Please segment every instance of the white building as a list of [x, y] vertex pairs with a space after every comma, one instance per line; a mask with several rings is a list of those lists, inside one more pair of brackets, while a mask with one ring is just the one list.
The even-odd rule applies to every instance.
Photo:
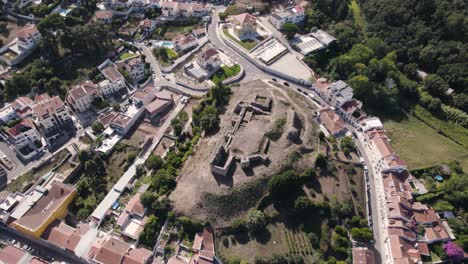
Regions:
[[86, 111], [91, 108], [93, 100], [95, 99], [98, 94], [98, 88], [95, 84], [90, 81], [87, 81], [81, 84], [73, 86], [68, 92], [67, 98], [67, 102], [78, 112], [82, 112]]
[[34, 104], [32, 108], [33, 112], [34, 121], [39, 128], [45, 133], [50, 132], [66, 124], [71, 121], [71, 117], [68, 108], [64, 104], [62, 100], [57, 96], [52, 97], [47, 94], [41, 94], [35, 98]]
[[157, 24], [155, 20], [149, 19], [145, 19], [141, 21], [139, 25], [139, 30], [143, 33], [144, 33], [148, 34], [152, 32], [156, 29]]
[[197, 64], [204, 69], [210, 71], [216, 71], [220, 67], [222, 62], [220, 58], [219, 53], [216, 49], [210, 48], [198, 54], [197, 59]]
[[0, 59], [9, 65], [15, 65], [19, 63], [35, 49], [39, 43], [41, 36], [35, 25], [29, 24], [19, 31], [16, 38], [11, 42], [5, 46], [0, 49]]
[[277, 30], [282, 28], [284, 24], [289, 23], [297, 24], [302, 22], [303, 21], [305, 16], [304, 11], [304, 7], [300, 6], [301, 5], [296, 5], [296, 6], [277, 12], [274, 13], [270, 15], [269, 20], [274, 26]]
[[178, 16], [189, 17], [193, 16], [198, 17], [206, 16], [209, 12], [208, 6], [200, 3], [185, 3], [174, 1], [165, 1], [160, 3], [160, 7], [162, 12], [162, 15], [167, 17], [174, 16]]
[[144, 63], [140, 57], [133, 57], [135, 58], [130, 58], [123, 61], [117, 63], [117, 66], [122, 70], [126, 71], [131, 79], [134, 81], [139, 81], [143, 79], [144, 77], [144, 71], [145, 67]]
[[180, 35], [174, 38], [173, 41], [174, 45], [174, 49], [177, 51], [185, 51], [192, 48], [196, 47], [198, 44], [197, 38], [191, 34], [189, 33], [181, 35]]
[[116, 65], [108, 59], [101, 64], [98, 68], [106, 79], [106, 80], [102, 81], [98, 83], [99, 90], [102, 95], [106, 96], [122, 89], [126, 87], [125, 80], [118, 70]]
[[15, 148], [15, 149], [19, 149], [23, 147], [28, 145], [33, 147], [36, 141], [40, 141], [41, 137], [38, 131], [33, 123], [30, 118], [26, 118], [28, 119], [23, 119], [20, 123], [10, 128], [6, 131], [8, 138], [10, 142]]

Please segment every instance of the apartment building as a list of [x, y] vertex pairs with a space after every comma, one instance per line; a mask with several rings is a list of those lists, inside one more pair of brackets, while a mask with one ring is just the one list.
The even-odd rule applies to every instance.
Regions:
[[8, 139], [11, 144], [16, 148], [14, 149], [20, 149], [26, 146], [31, 146], [29, 147], [34, 148], [34, 144], [38, 141], [40, 142], [41, 137], [39, 132], [34, 124], [30, 118], [24, 119], [18, 124], [6, 130], [6, 134], [8, 135]]
[[76, 110], [74, 111], [82, 112], [86, 111], [92, 107], [92, 103], [94, 99], [98, 96], [98, 92], [99, 90], [97, 85], [90, 81], [85, 82], [74, 86], [68, 91], [67, 98], [67, 102]]
[[47, 137], [48, 134], [65, 125], [71, 121], [71, 116], [68, 109], [63, 102], [58, 96], [50, 96], [45, 93], [40, 95], [36, 96], [33, 107], [32, 108], [34, 121], [43, 133], [46, 134], [46, 138], [51, 139], [55, 138], [57, 136]]

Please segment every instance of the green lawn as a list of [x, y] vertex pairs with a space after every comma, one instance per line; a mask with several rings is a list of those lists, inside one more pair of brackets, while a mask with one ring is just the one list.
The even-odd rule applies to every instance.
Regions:
[[440, 134], [435, 130], [413, 116], [409, 116], [401, 121], [387, 121], [383, 123], [391, 140], [391, 143], [397, 153], [407, 162], [410, 169], [415, 169], [434, 165], [452, 160], [458, 160], [464, 169], [468, 171], [468, 149], [454, 142], [448, 138]]
[[241, 70], [240, 65], [237, 64], [231, 67], [224, 66], [212, 75], [210, 79], [215, 83], [219, 82], [220, 81], [224, 81], [224, 80], [233, 76], [236, 76], [240, 71]]
[[250, 50], [254, 48], [257, 44], [257, 42], [251, 40], [247, 40], [241, 41], [236, 38], [229, 33], [227, 29], [223, 29], [223, 33], [228, 37], [247, 50]]
[[169, 58], [169, 59], [174, 60], [178, 58], [178, 54], [173, 50], [168, 48], [165, 48], [167, 54]]
[[138, 56], [138, 55], [134, 53], [126, 52], [127, 53], [122, 53], [124, 54], [120, 55], [120, 60], [124, 60], [130, 58]]

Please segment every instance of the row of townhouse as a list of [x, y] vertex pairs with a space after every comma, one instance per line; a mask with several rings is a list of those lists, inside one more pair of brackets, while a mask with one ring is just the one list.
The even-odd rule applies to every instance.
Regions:
[[202, 17], [208, 15], [209, 11], [208, 6], [202, 3], [187, 3], [175, 1], [160, 1], [158, 7], [161, 8], [162, 15], [168, 17], [175, 17], [179, 16], [186, 17]]
[[86, 111], [92, 107], [92, 104], [95, 98], [99, 96], [107, 96], [126, 88], [125, 78], [121, 73], [121, 71], [127, 73], [131, 81], [137, 82], [142, 80], [145, 75], [145, 64], [140, 56], [134, 57], [114, 63], [108, 59], [98, 67], [105, 79], [96, 84], [89, 80], [73, 86], [70, 89], [67, 94], [67, 102], [78, 112], [82, 112]]
[[[363, 133], [362, 140], [367, 151], [372, 166], [375, 179], [376, 197], [380, 233], [386, 252], [381, 252], [383, 263], [422, 263], [422, 256], [430, 256], [428, 244], [447, 241], [454, 239], [453, 235], [447, 224], [441, 220], [435, 210], [415, 200], [413, 196], [415, 186], [413, 177], [407, 169], [407, 165], [392, 148], [390, 140], [386, 134], [382, 122], [376, 117], [367, 117], [361, 109], [363, 103], [353, 98], [353, 89], [341, 80], [330, 84], [324, 78], [319, 78], [311, 88], [332, 107], [319, 110], [319, 118], [329, 131], [340, 131], [345, 128], [344, 120]], [[361, 259], [369, 256], [367, 250], [361, 250]]]
[[16, 37], [11, 42], [0, 48], [0, 60], [11, 66], [19, 63], [27, 57], [38, 45], [41, 39], [41, 35], [37, 28], [34, 24], [28, 24], [18, 32]]
[[163, 16], [168, 17], [201, 17], [205, 16], [209, 14], [209, 9], [208, 5], [202, 3], [198, 3], [190, 2], [191, 3], [168, 0], [104, 0], [102, 2], [108, 11], [118, 15], [123, 14], [127, 15], [131, 12], [141, 12], [148, 9], [153, 8], [160, 8]]
[[407, 169], [406, 163], [395, 153], [390, 144], [389, 140], [382, 127], [372, 127], [365, 123], [365, 140], [372, 153], [372, 158], [374, 173], [377, 183], [383, 191], [378, 196], [378, 202], [381, 203], [380, 209], [382, 218], [382, 227], [385, 231], [384, 238], [384, 242], [389, 254], [382, 260], [386, 263], [422, 263], [422, 256], [429, 256], [428, 244], [448, 241], [454, 238], [450, 231], [439, 217], [435, 210], [421, 203], [414, 200], [413, 194], [414, 178]]

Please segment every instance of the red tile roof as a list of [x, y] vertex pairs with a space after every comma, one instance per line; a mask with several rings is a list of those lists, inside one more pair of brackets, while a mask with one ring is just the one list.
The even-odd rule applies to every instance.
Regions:
[[121, 264], [139, 264], [144, 263], [148, 260], [152, 253], [152, 252], [144, 248], [139, 247], [141, 248], [136, 248], [134, 249], [130, 248], [128, 252], [125, 255], [123, 259]]
[[137, 193], [130, 199], [125, 208], [126, 211], [132, 214], [137, 215], [141, 217], [143, 217], [145, 213], [144, 206], [141, 204], [140, 199], [141, 193]]
[[71, 251], [74, 251], [76, 247], [81, 239], [82, 235], [84, 235], [90, 228], [90, 226], [86, 224], [79, 224], [76, 229], [67, 225], [62, 221], [57, 220], [49, 226], [43, 234], [42, 238], [54, 244]]
[[320, 119], [323, 124], [325, 127], [331, 134], [335, 134], [345, 130], [346, 128], [346, 124], [344, 120], [331, 109], [329, 108], [325, 108], [319, 111], [319, 113]]
[[189, 33], [185, 33], [187, 34], [180, 35], [174, 38], [173, 41], [174, 45], [179, 46], [186, 45], [193, 42], [197, 41], [196, 37]]
[[29, 118], [25, 118], [27, 119], [24, 119], [18, 124], [10, 128], [6, 131], [11, 137], [15, 137], [19, 135], [24, 132], [29, 130], [35, 128], [34, 124], [32, 122]]
[[131, 118], [127, 116], [122, 114], [118, 114], [111, 122], [111, 124], [112, 124], [119, 127], [126, 128], [129, 123], [131, 120]]
[[35, 103], [33, 107], [33, 110], [34, 114], [40, 118], [44, 118], [45, 116], [54, 114], [61, 110], [65, 108], [63, 101], [57, 96], [50, 97], [50, 96], [46, 94], [38, 95], [35, 99]]
[[116, 112], [112, 111], [107, 113], [101, 114], [98, 118], [99, 122], [102, 122], [100, 123], [104, 125], [102, 126], [106, 126], [111, 123], [111, 121], [119, 114]]
[[232, 16], [239, 24], [250, 23], [256, 23], [256, 17], [246, 12], [244, 13]]
[[35, 25], [31, 24], [30, 24], [26, 26], [17, 33], [17, 37], [21, 39], [23, 39], [27, 38], [32, 35], [37, 33], [38, 31]]
[[116, 238], [112, 237], [106, 240], [98, 240], [93, 247], [94, 247], [90, 252], [90, 257], [96, 261], [100, 263], [107, 264], [118, 264], [122, 261], [124, 256], [130, 247], [130, 245]]
[[374, 264], [375, 262], [375, 256], [373, 251], [367, 248], [363, 247], [354, 247], [352, 251], [353, 260], [353, 264]]
[[24, 251], [11, 245], [7, 245], [7, 246], [0, 250], [0, 263], [11, 264], [16, 264], [20, 262], [20, 261], [27, 253]]

